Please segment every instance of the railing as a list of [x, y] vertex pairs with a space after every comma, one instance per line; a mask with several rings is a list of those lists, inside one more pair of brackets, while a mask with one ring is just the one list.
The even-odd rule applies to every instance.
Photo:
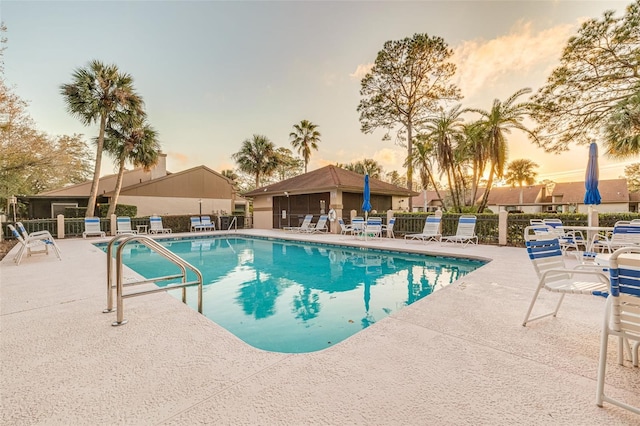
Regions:
[[236, 225], [235, 226], [235, 231], [237, 231], [237, 216], [233, 216], [231, 221], [227, 229], [227, 230], [231, 230], [232, 226]]
[[[127, 324], [123, 312], [123, 299], [143, 295], [166, 291], [182, 288], [182, 300], [186, 305], [186, 287], [198, 285], [198, 312], [202, 314], [202, 293], [203, 277], [199, 270], [149, 237], [141, 235], [122, 234], [112, 238], [107, 247], [107, 307], [103, 312], [113, 312], [113, 289], [116, 288], [116, 300], [117, 320], [111, 325], [116, 326]], [[134, 242], [142, 244], [161, 255], [180, 268], [181, 273], [142, 280], [123, 284], [123, 270], [122, 255], [124, 247], [130, 242]], [[123, 287], [154, 283], [168, 280], [181, 279], [181, 283], [168, 285], [163, 287], [124, 294]], [[120, 242], [116, 252], [116, 286], [112, 285], [113, 271], [113, 250], [116, 242]], [[195, 274], [197, 279], [193, 281], [187, 281], [187, 268]]]

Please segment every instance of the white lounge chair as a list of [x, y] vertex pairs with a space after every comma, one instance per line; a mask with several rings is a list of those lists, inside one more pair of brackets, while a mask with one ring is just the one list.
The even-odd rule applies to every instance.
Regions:
[[57, 257], [61, 260], [60, 250], [48, 231], [43, 231], [47, 234], [42, 233], [38, 234], [34, 233], [29, 235], [25, 238], [18, 232], [14, 226], [8, 225], [13, 235], [18, 241], [21, 246], [13, 259], [13, 260], [18, 266], [26, 252], [28, 257], [34, 254], [44, 253], [48, 255], [50, 246], [53, 249]]
[[392, 219], [391, 217], [386, 225], [382, 225], [382, 233], [387, 237], [391, 238], [395, 238], [394, 231], [394, 227], [396, 218], [392, 216]]
[[441, 221], [441, 217], [433, 215], [429, 215], [425, 220], [425, 222], [422, 233], [406, 234], [405, 236], [405, 240], [421, 240], [425, 243], [429, 241], [440, 241], [442, 236], [440, 230]]
[[26, 229], [23, 223], [18, 221], [15, 224], [18, 230], [21, 234], [25, 240], [29, 238], [33, 238], [41, 236], [44, 236], [48, 238], [55, 244], [55, 241], [49, 231], [45, 230], [37, 231], [35, 231], [29, 234]]
[[150, 228], [149, 232], [152, 234], [167, 233], [171, 233], [173, 229], [165, 228], [163, 227], [162, 218], [158, 216], [152, 216], [149, 218], [150, 222]]
[[[601, 341], [598, 372], [596, 404], [601, 408], [605, 401], [640, 415], [640, 407], [630, 405], [620, 400], [606, 395], [604, 391], [608, 348], [608, 339], [610, 335], [618, 336], [618, 365], [624, 365], [624, 350], [631, 351], [632, 366], [637, 367], [639, 363], [638, 356], [640, 344], [640, 247], [627, 247], [616, 250], [610, 257], [610, 294], [606, 303]], [[628, 345], [633, 342], [633, 346]]]
[[300, 232], [312, 233], [327, 232], [329, 230], [327, 226], [328, 215], [321, 215], [318, 220], [318, 222], [314, 224], [310, 224], [310, 226], [308, 230], [301, 230]]
[[210, 216], [201, 216], [201, 227], [203, 231], [213, 231], [215, 230], [215, 226], [213, 222], [211, 220]]
[[[599, 267], [591, 265], [578, 265], [572, 269], [567, 268], [564, 261], [564, 256], [557, 238], [549, 239], [534, 239], [538, 236], [531, 237], [528, 229], [525, 229], [526, 246], [529, 257], [532, 262], [538, 278], [538, 284], [522, 324], [526, 326], [529, 322], [549, 316], [556, 316], [565, 294], [580, 294], [600, 296], [606, 297], [608, 289], [608, 278]], [[560, 293], [561, 295], [554, 311], [531, 318], [531, 314], [539, 294], [542, 289], [552, 292]], [[577, 281], [573, 278], [577, 275], [586, 281]]]
[[194, 216], [190, 218], [191, 225], [190, 229], [192, 233], [193, 232], [211, 230], [211, 225], [203, 225], [202, 221], [200, 216]]
[[131, 221], [130, 217], [126, 217], [122, 216], [121, 217], [117, 217], [116, 222], [117, 228], [116, 235], [125, 234], [138, 234], [137, 230], [132, 230], [131, 225]]
[[478, 242], [478, 238], [475, 234], [475, 229], [477, 218], [473, 215], [463, 215], [459, 218], [457, 227], [456, 234], [452, 236], [442, 236], [440, 240], [442, 242], [462, 243], [465, 246], [470, 243], [477, 244]]
[[346, 225], [344, 221], [341, 217], [337, 219], [341, 229], [341, 234], [344, 235], [352, 233], [353, 229], [352, 225]]
[[309, 229], [313, 218], [313, 214], [309, 214], [304, 217], [303, 221], [300, 226], [296, 227], [283, 227], [283, 229], [287, 231], [302, 232], [307, 232]]
[[105, 232], [101, 230], [100, 225], [100, 218], [96, 217], [85, 217], [84, 222], [85, 226], [85, 230], [82, 235], [84, 239], [88, 236], [95, 236], [104, 237], [106, 236]]

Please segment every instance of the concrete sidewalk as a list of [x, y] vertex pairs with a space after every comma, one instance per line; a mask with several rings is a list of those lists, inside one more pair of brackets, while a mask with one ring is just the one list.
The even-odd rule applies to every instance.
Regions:
[[[455, 247], [451, 245], [407, 243], [403, 240], [356, 241], [341, 235], [294, 235], [300, 239], [493, 259], [490, 263], [437, 292], [324, 351], [305, 354], [268, 353], [251, 347], [165, 292], [125, 300], [127, 325], [112, 328], [116, 313], [102, 314], [106, 303], [105, 254], [90, 243], [98, 240], [59, 240], [63, 261], [51, 255], [26, 258], [18, 268], [11, 261], [11, 252], [0, 264], [0, 363], [0, 425], [60, 424], [69, 425], [233, 424], [424, 425], [514, 425], [639, 425], [640, 417], [608, 404], [602, 409], [595, 405], [596, 373], [604, 299], [585, 296], [567, 296], [557, 318], [546, 318], [522, 328], [521, 323], [537, 281], [524, 249], [492, 246]], [[616, 344], [610, 339], [607, 392], [640, 407], [640, 369], [616, 364]], [[558, 297], [544, 292], [536, 309], [553, 308]], [[245, 233], [263, 236], [294, 237], [279, 231], [250, 230]]]

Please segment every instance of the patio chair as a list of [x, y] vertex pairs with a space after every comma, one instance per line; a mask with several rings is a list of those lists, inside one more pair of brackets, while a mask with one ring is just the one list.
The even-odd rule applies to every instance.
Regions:
[[[598, 372], [596, 403], [599, 407], [603, 407], [603, 402], [608, 402], [640, 415], [640, 407], [635, 407], [606, 395], [604, 391], [609, 335], [618, 336], [618, 364], [623, 366], [624, 358], [624, 349], [631, 350], [632, 360], [632, 365], [638, 368], [638, 353], [640, 345], [640, 247], [627, 247], [616, 250], [610, 257], [611, 292], [606, 303], [600, 349]], [[635, 342], [632, 349], [629, 345], [630, 341]]]
[[367, 237], [372, 238], [381, 238], [382, 232], [382, 217], [369, 217], [366, 221], [362, 230], [359, 234], [366, 239]]
[[552, 218], [547, 219], [543, 219], [543, 224], [551, 227], [559, 240], [563, 253], [565, 255], [569, 248], [572, 248], [579, 252], [582, 245], [586, 251], [587, 242], [580, 231], [566, 231], [562, 228], [563, 224], [560, 219]]
[[351, 234], [356, 237], [362, 234], [366, 226], [365, 218], [357, 216], [353, 218], [352, 217], [351, 224], [352, 230]]
[[620, 221], [615, 224], [612, 232], [609, 236], [602, 234], [597, 234], [591, 244], [593, 252], [594, 251], [599, 249], [601, 251], [606, 250], [610, 253], [619, 248], [631, 246], [640, 246], [640, 223], [636, 223], [624, 221]]
[[423, 229], [421, 233], [407, 234], [405, 236], [405, 241], [412, 240], [421, 240], [425, 243], [429, 241], [440, 241], [442, 236], [440, 230], [441, 221], [441, 217], [433, 215], [426, 217]]
[[204, 231], [211, 230], [209, 231], [214, 231], [215, 229], [215, 225], [211, 220], [210, 216], [201, 216], [201, 227], [202, 227]]
[[391, 217], [386, 225], [382, 225], [382, 231], [387, 237], [391, 238], [395, 238], [394, 231], [394, 227], [396, 218], [392, 216], [392, 219]]
[[329, 230], [327, 225], [328, 215], [321, 215], [318, 220], [319, 221], [315, 224], [310, 224], [310, 226], [308, 230], [301, 230], [300, 232], [312, 233], [327, 232]]
[[45, 230], [37, 231], [35, 231], [29, 234], [26, 229], [22, 222], [17, 221], [15, 224], [18, 230], [24, 239], [33, 238], [40, 236], [44, 236], [48, 238], [55, 244], [55, 241], [49, 231]]
[[352, 225], [346, 225], [344, 221], [341, 217], [337, 219], [340, 226], [341, 232], [340, 230], [341, 235], [344, 235], [352, 233], [353, 229]]
[[442, 242], [462, 243], [464, 247], [470, 243], [478, 244], [478, 238], [475, 234], [475, 229], [477, 218], [473, 215], [463, 215], [459, 218], [457, 227], [456, 234], [452, 236], [442, 236], [440, 240]]
[[190, 231], [193, 232], [210, 230], [211, 229], [211, 225], [204, 225], [201, 220], [201, 216], [194, 216], [190, 217]]
[[[606, 297], [608, 289], [608, 276], [602, 272], [601, 267], [589, 265], [578, 265], [572, 269], [567, 268], [564, 261], [564, 256], [557, 238], [549, 239], [536, 239], [538, 236], [530, 237], [529, 230], [525, 229], [526, 249], [538, 277], [538, 284], [522, 324], [525, 326], [530, 322], [549, 316], [556, 316], [566, 294], [580, 294], [601, 296]], [[560, 293], [561, 295], [554, 311], [531, 318], [533, 308], [542, 289], [552, 292]], [[577, 274], [592, 279], [585, 281], [577, 281], [573, 279]]]
[[313, 214], [309, 214], [305, 216], [303, 221], [300, 226], [296, 227], [283, 227], [284, 230], [289, 231], [300, 232], [305, 232], [309, 230], [311, 222], [313, 218]]
[[149, 232], [152, 234], [168, 233], [172, 233], [172, 229], [166, 228], [163, 227], [162, 218], [158, 216], [150, 216], [149, 221], [150, 219], [150, 228]]
[[54, 240], [48, 232], [37, 234], [36, 233], [30, 234], [25, 238], [19, 233], [13, 225], [8, 225], [13, 235], [18, 241], [21, 246], [13, 259], [13, 260], [18, 266], [26, 252], [29, 258], [32, 254], [37, 254], [42, 253], [49, 254], [49, 247], [51, 247], [54, 251], [59, 260], [61, 260], [61, 255], [58, 247]]
[[131, 225], [131, 221], [130, 217], [125, 217], [121, 216], [123, 217], [117, 217], [116, 222], [117, 228], [116, 235], [125, 234], [138, 234], [137, 230], [132, 230]]
[[100, 225], [100, 218], [96, 217], [84, 217], [85, 230], [82, 235], [84, 239], [88, 236], [95, 236], [104, 237], [106, 236], [105, 232], [101, 230]]

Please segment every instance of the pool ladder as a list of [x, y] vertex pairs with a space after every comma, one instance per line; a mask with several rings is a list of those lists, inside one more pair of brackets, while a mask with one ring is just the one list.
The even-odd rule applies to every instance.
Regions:
[[[143, 295], [166, 291], [182, 288], [182, 300], [186, 305], [186, 287], [198, 285], [198, 312], [202, 313], [203, 276], [199, 270], [149, 237], [141, 235], [129, 234], [122, 234], [114, 237], [107, 246], [107, 308], [102, 312], [107, 313], [113, 311], [113, 289], [116, 289], [116, 300], [117, 320], [111, 324], [117, 326], [128, 323], [123, 317], [123, 299]], [[123, 269], [122, 256], [124, 247], [131, 242], [139, 243], [161, 255], [180, 268], [181, 273], [177, 274], [152, 278], [134, 282], [123, 283]], [[163, 287], [145, 290], [124, 294], [124, 287], [153, 283], [171, 280], [179, 278], [183, 281], [181, 283], [171, 284]], [[116, 284], [112, 285], [113, 277], [113, 250], [116, 242], [120, 242], [116, 252]], [[196, 274], [197, 279], [193, 281], [187, 281], [187, 269]]]

